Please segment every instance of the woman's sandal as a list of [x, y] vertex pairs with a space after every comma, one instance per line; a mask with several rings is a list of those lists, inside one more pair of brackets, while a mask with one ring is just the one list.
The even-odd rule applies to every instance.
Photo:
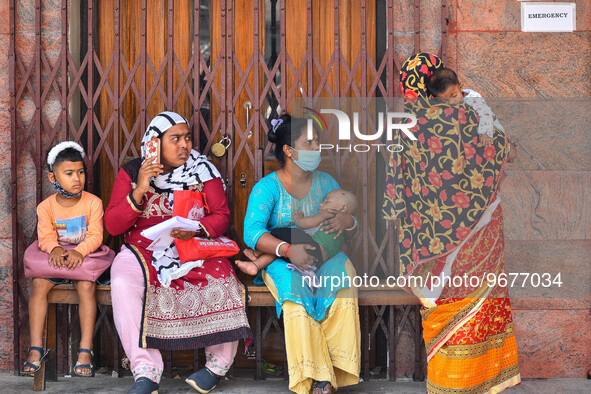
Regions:
[[328, 381], [321, 381], [319, 382], [314, 382], [313, 389], [313, 394], [328, 394], [332, 393], [332, 386], [330, 382]]
[[49, 356], [50, 349], [45, 350], [44, 348], [35, 346], [30, 346], [27, 353], [28, 353], [32, 350], [38, 351], [41, 356], [39, 360], [31, 362], [27, 361], [24, 362], [24, 366], [35, 369], [31, 371], [22, 371], [22, 376], [33, 376], [41, 367], [42, 363], [46, 362]]
[[[90, 377], [94, 376], [94, 367], [92, 363], [87, 363], [83, 364], [79, 361], [77, 361], [75, 366], [74, 367], [74, 373], [79, 376], [86, 377]], [[94, 356], [93, 350], [82, 348], [81, 347], [78, 351], [77, 356], [78, 354], [78, 357], [81, 352], [90, 354], [91, 356], [91, 361]], [[77, 369], [90, 369], [91, 372], [87, 374], [84, 374], [77, 371]]]

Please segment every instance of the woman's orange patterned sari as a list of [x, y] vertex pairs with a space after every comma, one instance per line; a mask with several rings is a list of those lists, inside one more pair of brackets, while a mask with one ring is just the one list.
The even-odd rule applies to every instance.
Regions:
[[408, 101], [406, 109], [418, 118], [418, 124], [413, 131], [418, 141], [402, 138], [398, 141], [405, 149], [399, 154], [393, 154], [390, 160], [383, 212], [387, 220], [401, 219], [399, 231], [401, 273], [423, 280], [411, 281], [408, 289], [422, 301], [423, 336], [426, 346], [428, 363], [427, 386], [428, 393], [496, 393], [520, 383], [516, 343], [507, 288], [496, 279], [505, 272], [504, 255], [503, 217], [497, 187], [508, 153], [508, 140], [496, 130], [494, 144], [486, 149], [477, 145], [476, 134], [478, 121], [473, 110], [464, 104], [454, 107], [427, 102], [426, 78], [443, 65], [434, 55], [422, 53], [413, 56], [404, 63], [401, 72], [402, 89]]
[[[421, 311], [423, 319], [423, 335], [427, 349], [428, 369], [427, 389], [429, 393], [494, 393], [520, 383], [516, 342], [514, 334], [510, 303], [506, 286], [501, 286], [494, 280], [500, 274], [505, 272], [504, 262], [503, 211], [499, 205], [492, 214], [490, 222], [474, 233], [461, 247], [453, 263], [449, 277], [477, 277], [483, 279], [475, 286], [448, 286], [444, 287], [439, 298], [433, 303], [423, 299], [425, 305]], [[446, 264], [446, 257], [440, 257], [418, 267], [412, 275], [426, 276], [430, 273], [437, 272], [437, 267]]]

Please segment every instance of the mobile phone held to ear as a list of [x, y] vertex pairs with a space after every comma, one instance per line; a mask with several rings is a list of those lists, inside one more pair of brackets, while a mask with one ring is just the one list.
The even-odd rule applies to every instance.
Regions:
[[152, 161], [152, 165], [154, 163], [160, 163], [160, 140], [157, 138], [152, 138], [151, 140], [146, 143], [145, 150], [145, 160], [147, 161], [152, 158], [156, 156], [156, 160]]

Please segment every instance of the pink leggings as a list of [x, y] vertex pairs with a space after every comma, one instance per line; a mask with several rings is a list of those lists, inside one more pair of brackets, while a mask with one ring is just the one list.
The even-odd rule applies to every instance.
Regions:
[[[120, 253], [115, 257], [111, 269], [111, 293], [115, 325], [126, 354], [130, 361], [134, 380], [144, 376], [158, 383], [161, 377], [163, 369], [163, 362], [160, 350], [139, 347], [140, 321], [143, 307], [144, 283], [142, 270], [135, 256], [130, 250], [123, 246]], [[237, 350], [238, 341], [234, 341], [207, 347], [205, 348], [206, 356], [206, 367], [216, 374], [221, 376], [225, 375], [232, 364]]]

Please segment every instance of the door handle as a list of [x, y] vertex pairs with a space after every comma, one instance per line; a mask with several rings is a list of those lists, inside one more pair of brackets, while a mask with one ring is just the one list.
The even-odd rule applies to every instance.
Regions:
[[[252, 107], [252, 103], [250, 101], [246, 101], [243, 105], [246, 111], [246, 127], [248, 127], [250, 119], [250, 115], [249, 112]], [[252, 130], [250, 130], [248, 135], [247, 138], [250, 138], [252, 135]]]

